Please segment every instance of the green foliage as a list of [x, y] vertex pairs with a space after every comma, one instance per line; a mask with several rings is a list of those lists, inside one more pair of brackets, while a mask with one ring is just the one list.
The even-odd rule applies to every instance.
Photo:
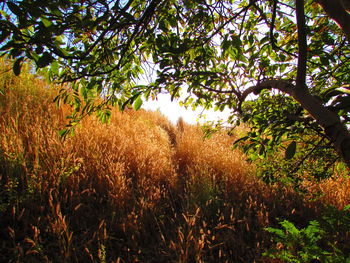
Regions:
[[296, 145], [297, 145], [295, 141], [292, 141], [287, 147], [285, 153], [285, 159], [287, 159], [288, 160], [293, 158], [296, 152]]
[[16, 76], [20, 76], [19, 75], [21, 71], [21, 64], [24, 58], [25, 57], [21, 57], [17, 59], [14, 63], [13, 67], [13, 71]]
[[[102, 113], [111, 105], [123, 109], [131, 104], [136, 110], [142, 106], [142, 99], [154, 99], [159, 93], [168, 92], [173, 100], [187, 94], [181, 104], [189, 106], [232, 110], [231, 120], [238, 120], [253, 126], [252, 131], [244, 139], [250, 142], [249, 146], [245, 145], [245, 150], [254, 159], [265, 157], [281, 146], [287, 148], [286, 159], [292, 160], [299, 155], [300, 134], [314, 132], [321, 138], [325, 135], [323, 115], [315, 123], [307, 114], [303, 98], [294, 99], [297, 75], [305, 70], [307, 93], [317, 97], [320, 109], [327, 110], [341, 126], [349, 124], [350, 95], [346, 87], [350, 82], [348, 71], [350, 66], [349, 47], [341, 28], [326, 15], [321, 7], [314, 1], [307, 0], [303, 1], [305, 23], [297, 25], [295, 1], [243, 1], [221, 0], [217, 1], [153, 0], [121, 1], [37, 1], [25, 0], [21, 1], [7, 1], [0, 17], [3, 32], [0, 39], [2, 53], [14, 59], [13, 70], [16, 75], [20, 73], [23, 60], [30, 60], [53, 81], [71, 83], [69, 103], [75, 108], [70, 126], [72, 127], [85, 116], [95, 112]], [[269, 80], [286, 83], [293, 88], [293, 92], [274, 85], [258, 86]], [[302, 48], [298, 32], [302, 26], [306, 28], [307, 47]], [[67, 92], [62, 92], [57, 100], [67, 101]], [[297, 58], [305, 57], [306, 65], [299, 65]], [[306, 143], [314, 144], [319, 139], [313, 139]], [[101, 119], [106, 121], [107, 113]]]
[[336, 152], [329, 147], [329, 142], [315, 121], [294, 101], [288, 96], [262, 91], [259, 97], [243, 104], [244, 111], [241, 115], [242, 119], [247, 122], [249, 128], [247, 134], [234, 142], [234, 147], [241, 147], [247, 155], [248, 160], [252, 161], [258, 165], [258, 174], [266, 183], [273, 183], [279, 181], [298, 184], [302, 176], [307, 175], [313, 176], [318, 180], [332, 176], [335, 168], [338, 164], [340, 160]]
[[21, 203], [22, 195], [25, 191], [26, 186], [21, 186], [23, 173], [23, 168], [17, 160], [9, 160], [4, 158], [2, 153], [0, 161], [0, 166], [2, 175], [1, 177], [2, 179], [0, 185], [1, 192], [0, 207], [0, 212], [3, 213], [7, 212], [11, 204], [17, 202]]
[[244, 152], [255, 154], [255, 159], [260, 156], [264, 157], [265, 156], [273, 151], [285, 141], [292, 140], [307, 128], [305, 123], [301, 121], [297, 121], [288, 116], [295, 113], [301, 116], [304, 114], [300, 111], [300, 107], [291, 98], [284, 95], [274, 95], [264, 90], [257, 99], [243, 103], [243, 112], [241, 115], [242, 120], [247, 122], [249, 124], [250, 130], [246, 137], [241, 139], [237, 143], [244, 141], [249, 141], [249, 144], [244, 146]]
[[275, 258], [281, 259], [287, 262], [303, 262], [305, 263], [312, 262], [312, 260], [320, 260], [330, 255], [330, 253], [322, 250], [317, 244], [324, 234], [324, 231], [320, 229], [317, 221], [311, 221], [307, 227], [299, 230], [295, 227], [293, 223], [285, 220], [280, 223], [284, 230], [273, 228], [267, 228], [267, 231], [275, 235], [275, 241], [280, 242], [283, 246], [283, 250], [278, 252], [278, 250], [265, 253], [265, 255]]
[[319, 222], [315, 220], [310, 221], [306, 227], [302, 228], [297, 228], [292, 222], [285, 220], [279, 222], [283, 229], [270, 227], [266, 229], [272, 236], [276, 248], [271, 249], [264, 253], [265, 256], [276, 259], [280, 259], [285, 262], [304, 263], [312, 262], [333, 263], [346, 263], [350, 262], [350, 254], [349, 245], [335, 242], [335, 239], [339, 239], [340, 237], [349, 234], [350, 224], [350, 215], [348, 211], [349, 205], [340, 211], [332, 207], [331, 206]]

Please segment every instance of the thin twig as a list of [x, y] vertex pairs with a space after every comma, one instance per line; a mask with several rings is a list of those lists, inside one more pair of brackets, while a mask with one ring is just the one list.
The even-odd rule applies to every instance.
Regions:
[[275, 22], [277, 10], [277, 6], [278, 0], [274, 0], [273, 3], [273, 8], [272, 19], [270, 27], [270, 38], [271, 44], [273, 49], [277, 49], [276, 42], [274, 36], [274, 32], [273, 32], [274, 30]]
[[310, 152], [305, 155], [297, 164], [291, 172], [291, 174], [293, 174], [297, 172], [300, 168], [300, 167], [311, 154], [318, 148], [319, 148], [319, 147], [324, 140], [325, 140], [326, 136], [324, 135], [318, 143], [312, 148]]

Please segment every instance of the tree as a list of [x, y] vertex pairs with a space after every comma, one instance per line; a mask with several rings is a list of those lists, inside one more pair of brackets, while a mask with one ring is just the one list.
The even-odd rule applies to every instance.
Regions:
[[[193, 0], [92, 0], [76, 1], [58, 0], [44, 1], [22, 0], [3, 3], [0, 22], [3, 29], [0, 38], [2, 44], [1, 51], [14, 59], [13, 72], [19, 75], [22, 63], [26, 60], [34, 61], [37, 68], [45, 69], [52, 80], [71, 83], [72, 99], [75, 106], [75, 120], [97, 110], [103, 116], [108, 115], [108, 105], [117, 105], [122, 108], [129, 104], [141, 107], [142, 97], [148, 99], [166, 91], [175, 99], [185, 90], [189, 95], [184, 102], [196, 106], [214, 107], [218, 109], [228, 108], [232, 110], [231, 121], [252, 121], [258, 125], [258, 133], [270, 132], [263, 142], [273, 145], [280, 142], [282, 137], [294, 132], [293, 130], [313, 129], [327, 138], [346, 164], [350, 167], [350, 134], [347, 127], [349, 123], [350, 93], [349, 87], [350, 51], [348, 43], [350, 39], [349, 0], [271, 0], [267, 1], [255, 0]], [[276, 100], [284, 102], [270, 114], [257, 111], [256, 104], [252, 103], [257, 98], [265, 107], [266, 112]], [[291, 157], [296, 150], [293, 141], [287, 149]], [[94, 98], [102, 96], [105, 100], [103, 104], [95, 104]], [[61, 99], [68, 99], [67, 90], [62, 90]], [[149, 80], [145, 78], [150, 71]]]

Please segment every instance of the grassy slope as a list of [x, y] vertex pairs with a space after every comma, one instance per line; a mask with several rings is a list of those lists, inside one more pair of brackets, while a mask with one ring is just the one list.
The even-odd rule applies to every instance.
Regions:
[[3, 94], [0, 99], [0, 211], [1, 239], [0, 252], [4, 262], [251, 262], [273, 262], [262, 258], [260, 254], [272, 245], [264, 227], [275, 226], [278, 218], [291, 220], [301, 226], [322, 211], [322, 203], [331, 203], [340, 207], [350, 201], [345, 189], [350, 181], [342, 178], [317, 185], [308, 185], [312, 192], [323, 192], [323, 199], [318, 202], [310, 202], [289, 189], [281, 187], [268, 187], [254, 177], [254, 167], [246, 163], [240, 151], [231, 152], [230, 147], [234, 138], [219, 133], [204, 141], [200, 127], [188, 125], [180, 121], [175, 126], [159, 113], [142, 111], [113, 112], [111, 124], [102, 124], [94, 117], [85, 118], [75, 135], [62, 142], [58, 136], [58, 130], [64, 126], [68, 107], [57, 108], [52, 102], [57, 90], [28, 74], [24, 74], [19, 78], [8, 73], [0, 75], [0, 81]]

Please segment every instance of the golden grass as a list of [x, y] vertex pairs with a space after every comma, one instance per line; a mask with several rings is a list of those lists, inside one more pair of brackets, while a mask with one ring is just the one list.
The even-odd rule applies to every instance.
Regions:
[[305, 189], [307, 189], [311, 197], [312, 198], [316, 198], [320, 201], [325, 204], [331, 205], [341, 210], [347, 205], [350, 204], [350, 196], [349, 192], [350, 186], [350, 179], [348, 176], [341, 175], [337, 176], [332, 177], [334, 178], [329, 178], [325, 179], [320, 182], [315, 181], [311, 180], [305, 180], [304, 185]]
[[[161, 113], [129, 110], [123, 113], [114, 110], [109, 124], [103, 124], [93, 116], [85, 118], [77, 128], [74, 136], [63, 140], [58, 137], [58, 130], [64, 127], [68, 106], [59, 108], [52, 102], [57, 90], [53, 87], [49, 88], [45, 82], [29, 74], [17, 78], [6, 72], [0, 78], [4, 93], [0, 98], [1, 202], [0, 207], [3, 242], [0, 251], [5, 261], [26, 262], [273, 262], [262, 258], [261, 253], [272, 244], [263, 228], [276, 224], [277, 218], [286, 218], [302, 224], [314, 216], [319, 209], [320, 203], [309, 202], [292, 190], [277, 186], [269, 188], [254, 176], [255, 167], [245, 162], [245, 157], [238, 151], [231, 151], [231, 145], [235, 138], [222, 133], [215, 134], [209, 139], [204, 139], [201, 127], [188, 125], [181, 120], [174, 126]], [[325, 192], [324, 200], [340, 207], [348, 201], [345, 182], [327, 181], [316, 190]], [[337, 193], [329, 191], [333, 187], [337, 187]]]

